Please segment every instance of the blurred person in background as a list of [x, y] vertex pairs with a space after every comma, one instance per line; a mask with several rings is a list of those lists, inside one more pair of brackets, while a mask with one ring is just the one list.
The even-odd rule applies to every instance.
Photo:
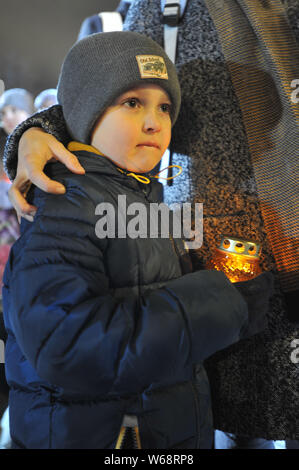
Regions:
[[39, 112], [49, 107], [57, 104], [57, 90], [55, 89], [46, 89], [37, 95], [34, 101], [34, 105], [36, 112]]
[[[0, 120], [1, 124], [0, 129], [0, 226], [0, 280], [1, 284], [0, 297], [0, 340], [6, 343], [6, 334], [3, 321], [2, 304], [2, 280], [4, 268], [7, 261], [11, 246], [19, 236], [19, 226], [15, 210], [9, 200], [7, 193], [11, 183], [5, 173], [2, 162], [4, 148], [7, 136], [12, 133], [14, 129], [34, 112], [33, 99], [32, 95], [24, 89], [14, 88], [4, 92], [0, 99]], [[0, 420], [8, 404], [8, 388], [5, 377], [4, 364], [0, 362]], [[3, 430], [0, 426], [0, 439], [2, 438]]]
[[7, 135], [11, 134], [16, 127], [18, 125], [30, 116], [34, 112], [33, 99], [32, 95], [27, 90], [19, 88], [12, 88], [14, 89], [9, 89], [4, 92], [0, 99], [0, 113], [1, 125], [4, 131]]
[[18, 238], [19, 230], [15, 212], [7, 196], [7, 192], [11, 183], [4, 172], [2, 161], [4, 148], [7, 136], [12, 133], [17, 126], [34, 113], [33, 97], [26, 89], [14, 88], [4, 92], [0, 99], [1, 142], [1, 146], [0, 151], [1, 155], [0, 178], [0, 277], [1, 283], [3, 271], [11, 244]]
[[[108, 32], [107, 25], [104, 25], [105, 19], [102, 12], [97, 14], [96, 14], [86, 18], [81, 25], [80, 30], [78, 36], [78, 40], [79, 40], [91, 34], [97, 33], [105, 31]], [[115, 13], [118, 13], [120, 17], [118, 21], [114, 16], [113, 22], [110, 26], [110, 31], [121, 30], [122, 28], [122, 23], [125, 19], [129, 8], [133, 1], [134, 0], [121, 0], [118, 6], [115, 11]]]

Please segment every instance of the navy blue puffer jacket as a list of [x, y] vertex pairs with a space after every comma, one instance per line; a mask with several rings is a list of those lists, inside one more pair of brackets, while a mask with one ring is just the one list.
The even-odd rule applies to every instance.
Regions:
[[161, 185], [154, 179], [148, 186], [120, 172], [111, 161], [86, 151], [75, 152], [86, 171], [85, 176], [72, 174], [60, 163], [48, 164], [48, 175], [66, 185], [66, 194], [58, 196], [44, 193], [33, 187], [28, 198], [38, 207], [34, 222], [22, 221], [22, 234], [12, 249], [5, 273], [3, 293], [5, 322], [8, 335], [6, 349], [6, 372], [10, 390], [10, 425], [14, 448], [114, 448], [123, 417], [126, 413], [138, 416], [142, 448], [187, 448], [210, 447], [212, 438], [212, 422], [208, 381], [201, 363], [208, 356], [238, 340], [241, 328], [247, 325], [247, 306], [239, 293], [221, 272], [212, 271], [186, 272], [186, 255], [180, 243], [170, 238], [98, 238], [94, 228], [99, 219], [94, 208], [101, 202], [111, 203], [117, 212], [118, 195], [126, 195], [127, 205], [138, 202], [149, 208], [150, 202], [161, 202]]

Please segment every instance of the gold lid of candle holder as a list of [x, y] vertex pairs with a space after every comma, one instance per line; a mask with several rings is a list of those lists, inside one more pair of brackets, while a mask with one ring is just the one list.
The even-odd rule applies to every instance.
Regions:
[[261, 252], [261, 248], [260, 244], [254, 241], [250, 240], [243, 239], [241, 238], [223, 235], [218, 249], [224, 252], [239, 255], [247, 256], [253, 259], [258, 259]]

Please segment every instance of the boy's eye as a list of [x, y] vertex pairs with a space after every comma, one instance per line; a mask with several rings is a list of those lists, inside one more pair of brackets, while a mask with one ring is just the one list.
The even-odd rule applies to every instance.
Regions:
[[170, 113], [171, 109], [171, 104], [165, 103], [161, 105], [161, 110], [166, 113]]
[[134, 98], [129, 98], [131, 99], [127, 99], [124, 103], [125, 105], [126, 103], [129, 107], [134, 108], [136, 107], [138, 103], [138, 99]]
[[[131, 108], [137, 108], [140, 103], [140, 100], [137, 98], [132, 97], [125, 100], [123, 104]], [[163, 113], [167, 113], [170, 114], [171, 108], [171, 104], [169, 103], [162, 103], [160, 106], [160, 108]]]

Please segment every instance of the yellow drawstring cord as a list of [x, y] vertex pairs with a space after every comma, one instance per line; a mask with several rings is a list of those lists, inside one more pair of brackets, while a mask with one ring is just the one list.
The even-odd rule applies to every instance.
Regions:
[[[171, 165], [166, 167], [158, 172], [157, 174], [152, 176], [154, 178], [168, 180], [174, 179], [181, 174], [183, 170], [180, 165]], [[68, 150], [72, 152], [73, 151], [78, 151], [82, 150], [91, 152], [97, 154], [101, 156], [106, 156], [99, 151], [99, 150], [94, 147], [90, 145], [80, 143], [80, 142], [73, 141], [68, 144]], [[138, 174], [132, 172], [128, 173], [120, 168], [118, 166], [117, 168], [121, 173], [125, 174], [134, 178], [138, 181], [144, 184], [149, 184], [150, 180], [148, 177]], [[173, 167], [179, 168], [180, 171], [175, 175], [167, 178], [157, 176], [162, 172], [170, 168], [175, 168]]]
[[125, 174], [134, 178], [138, 181], [145, 184], [149, 184], [150, 183], [150, 179], [142, 175], [138, 175], [132, 172], [128, 173], [120, 168], [118, 167], [117, 166], [118, 171], [119, 171], [124, 174]]
[[[183, 170], [181, 166], [179, 165], [177, 165], [173, 164], [175, 165], [171, 165], [167, 167], [166, 167], [158, 172], [154, 177], [157, 178], [162, 179], [169, 180], [173, 179], [177, 177], [181, 174]], [[161, 177], [158, 177], [159, 174], [164, 171], [170, 168], [179, 168], [180, 171], [175, 175], [170, 177], [165, 178]]]
[[[171, 165], [167, 167], [166, 167], [158, 172], [157, 174], [152, 176], [153, 178], [169, 180], [173, 179], [180, 175], [182, 172], [183, 171], [181, 166], [177, 165]], [[149, 184], [150, 183], [150, 179], [142, 175], [136, 174], [132, 172], [128, 173], [117, 167], [118, 170], [123, 173], [134, 178], [138, 181], [145, 184]], [[173, 167], [179, 168], [180, 170], [176, 175], [169, 177], [165, 178], [157, 176], [160, 174], [160, 173], [170, 168], [174, 168]]]

